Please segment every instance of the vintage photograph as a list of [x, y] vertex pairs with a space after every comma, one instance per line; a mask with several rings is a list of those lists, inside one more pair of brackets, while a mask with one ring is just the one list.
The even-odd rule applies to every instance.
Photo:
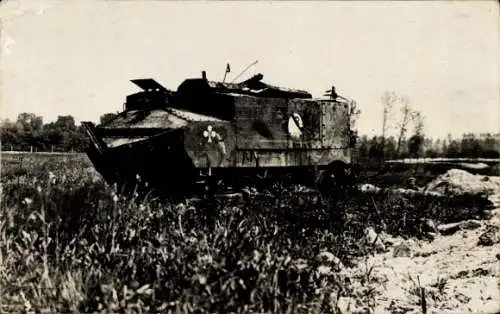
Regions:
[[395, 313], [500, 313], [500, 153], [499, 4], [495, 1], [95, 1], [11, 0], [1, 2], [0, 89], [1, 135], [0, 178], [0, 313]]

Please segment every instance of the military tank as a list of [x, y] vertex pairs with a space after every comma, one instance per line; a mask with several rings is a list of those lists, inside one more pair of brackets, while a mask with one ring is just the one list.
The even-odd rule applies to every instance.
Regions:
[[279, 87], [264, 83], [262, 74], [258, 74], [246, 80], [236, 83], [209, 81], [204, 70], [201, 77], [185, 79], [175, 91], [166, 88], [151, 78], [130, 80], [142, 90], [127, 96], [122, 111], [109, 121], [99, 125], [88, 122], [82, 123], [91, 142], [87, 153], [95, 168], [109, 184], [116, 184], [122, 192], [133, 186], [141, 185], [149, 189], [155, 188], [179, 194], [202, 186], [204, 190], [220, 186], [236, 188], [260, 181], [272, 181], [284, 178], [318, 186], [342, 183], [352, 161], [353, 138], [350, 126], [350, 111], [351, 101], [338, 95], [333, 86], [326, 98], [315, 98], [307, 91]]

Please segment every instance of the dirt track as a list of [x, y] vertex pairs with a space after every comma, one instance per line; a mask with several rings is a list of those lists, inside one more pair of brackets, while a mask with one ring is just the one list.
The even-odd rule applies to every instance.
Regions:
[[[492, 230], [500, 225], [500, 177], [481, 178], [459, 171], [451, 171], [429, 184], [431, 190], [450, 193], [473, 192], [487, 190], [493, 193], [488, 197], [494, 205], [491, 219], [487, 220], [469, 222], [457, 231], [449, 235], [438, 234], [432, 242], [385, 237], [384, 241], [387, 245], [386, 251], [362, 260], [353, 268], [344, 271], [357, 274], [360, 279], [372, 267], [370, 282], [376, 282], [375, 287], [378, 293], [374, 306], [374, 313], [422, 313], [422, 288], [425, 295], [425, 306], [428, 313], [500, 313], [500, 288], [499, 277], [500, 271], [498, 257], [500, 250], [498, 231], [491, 238], [498, 243], [479, 245], [481, 236], [488, 230]], [[343, 312], [356, 312], [357, 306], [346, 308], [350, 300], [345, 300]]]

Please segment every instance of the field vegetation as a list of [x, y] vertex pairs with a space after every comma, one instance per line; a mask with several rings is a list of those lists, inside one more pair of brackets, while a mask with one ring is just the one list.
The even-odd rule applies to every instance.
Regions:
[[380, 248], [376, 246], [377, 239], [367, 238], [367, 230], [407, 239], [411, 237], [432, 241], [429, 218], [436, 224], [454, 222], [472, 216], [480, 218], [488, 204], [478, 195], [466, 195], [458, 198], [438, 197], [419, 194], [403, 195], [386, 188], [376, 192], [368, 192], [353, 188], [331, 198], [325, 198], [301, 186], [275, 186], [267, 190], [231, 198], [187, 200], [179, 204], [150, 197], [143, 200], [121, 198], [114, 189], [103, 182], [84, 155], [45, 156], [24, 154], [16, 155], [3, 154], [1, 167], [0, 252], [0, 312], [115, 312], [138, 313], [150, 312], [179, 313], [340, 313], [342, 297], [352, 298], [363, 313], [373, 309], [378, 295], [378, 279], [371, 275], [370, 266], [360, 275], [344, 271]]

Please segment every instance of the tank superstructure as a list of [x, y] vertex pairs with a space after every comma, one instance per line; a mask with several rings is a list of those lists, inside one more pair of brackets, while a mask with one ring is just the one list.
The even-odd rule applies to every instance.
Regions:
[[203, 71], [202, 78], [185, 79], [175, 91], [169, 90], [151, 78], [131, 80], [143, 90], [127, 96], [123, 111], [106, 123], [96, 126], [90, 122], [83, 123], [92, 144], [87, 153], [94, 165], [108, 183], [127, 184], [139, 177], [150, 186], [182, 190], [205, 178], [211, 178], [238, 181], [244, 176], [275, 172], [292, 174], [332, 169], [333, 165], [347, 165], [351, 163], [352, 140], [349, 122], [350, 101], [336, 95], [334, 88], [328, 99], [313, 99], [311, 94], [305, 91], [273, 86], [262, 82], [263, 76], [259, 74], [238, 84], [209, 81]]

